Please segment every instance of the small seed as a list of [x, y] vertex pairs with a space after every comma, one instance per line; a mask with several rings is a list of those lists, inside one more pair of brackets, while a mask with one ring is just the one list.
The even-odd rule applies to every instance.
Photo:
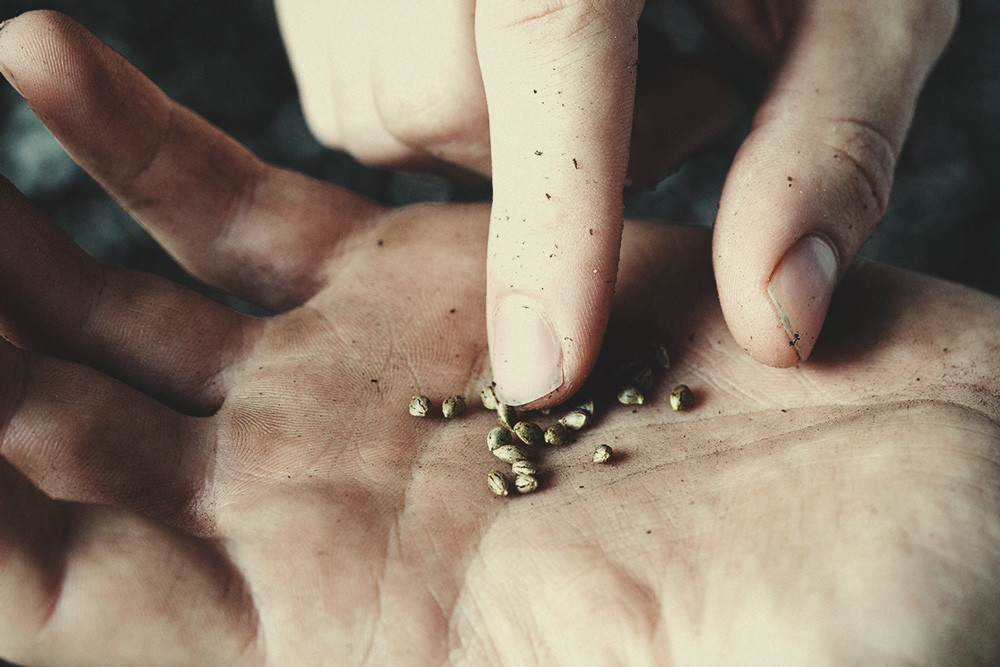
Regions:
[[412, 416], [419, 417], [424, 417], [427, 415], [430, 408], [430, 404], [429, 399], [425, 396], [417, 395], [412, 397], [409, 406], [409, 412]]
[[547, 407], [539, 409], [539, 412], [543, 415], [549, 415], [551, 412], [551, 408]]
[[517, 421], [517, 412], [513, 407], [498, 401], [496, 410], [501, 423], [509, 429], [513, 428]]
[[544, 444], [544, 432], [538, 424], [526, 421], [519, 421], [514, 425], [513, 432], [524, 444], [533, 446]]
[[579, 431], [588, 425], [590, 420], [590, 414], [580, 409], [573, 409], [557, 421], [559, 423], [574, 431]]
[[442, 413], [445, 418], [456, 418], [464, 416], [466, 404], [463, 396], [456, 395], [454, 396], [450, 396], [442, 403]]
[[528, 474], [529, 475], [535, 475], [538, 471], [538, 467], [534, 462], [527, 460], [520, 460], [512, 462], [511, 466], [511, 470], [513, 474], [518, 475]]
[[637, 370], [632, 376], [633, 385], [641, 391], [647, 391], [652, 387], [654, 378], [652, 369], [648, 367], [644, 367]]
[[643, 404], [644, 400], [644, 396], [640, 390], [634, 386], [630, 385], [622, 388], [618, 393], [618, 401], [623, 405]]
[[588, 399], [588, 400], [578, 405], [573, 409], [577, 410], [581, 410], [585, 412], [591, 416], [593, 416], [595, 411], [595, 407], [593, 399]]
[[560, 422], [557, 422], [546, 429], [544, 436], [545, 442], [551, 445], [558, 446], [568, 444], [572, 438], [572, 433], [568, 427]]
[[513, 444], [513, 437], [510, 431], [506, 428], [502, 426], [496, 426], [488, 433], [487, 442], [490, 451], [494, 451], [499, 447]]
[[612, 457], [613, 451], [611, 447], [605, 444], [598, 445], [593, 454], [593, 463], [605, 463]]
[[494, 470], [489, 473], [487, 478], [488, 486], [493, 493], [500, 496], [507, 496], [509, 493], [509, 484], [508, 480], [504, 474], [498, 470]]
[[652, 345], [651, 360], [664, 369], [670, 369], [670, 360], [668, 352], [666, 348], [663, 344], [656, 344]]
[[488, 387], [483, 388], [480, 395], [483, 406], [489, 410], [496, 410], [499, 402], [496, 397], [495, 391], [493, 385], [486, 386]]
[[523, 460], [527, 459], [527, 455], [523, 449], [516, 445], [503, 445], [493, 450], [494, 455], [501, 460], [507, 463], [512, 463], [519, 460]]
[[518, 492], [523, 493], [530, 493], [536, 490], [538, 486], [538, 481], [533, 475], [527, 474], [521, 474], [516, 477], [515, 482], [515, 486]]
[[678, 411], [690, 409], [694, 404], [694, 394], [687, 385], [681, 384], [674, 388], [670, 394], [670, 403], [673, 410]]

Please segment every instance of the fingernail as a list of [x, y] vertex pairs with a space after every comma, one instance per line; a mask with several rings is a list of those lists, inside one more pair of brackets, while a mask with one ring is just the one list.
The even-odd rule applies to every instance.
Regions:
[[817, 235], [809, 235], [800, 239], [788, 250], [775, 269], [768, 286], [768, 292], [788, 337], [790, 346], [794, 347], [799, 360], [805, 360], [811, 352], [823, 323], [836, 282], [838, 273], [838, 264], [836, 252], [827, 240]]
[[512, 405], [522, 405], [546, 396], [559, 387], [563, 383], [562, 350], [554, 329], [535, 300], [521, 295], [511, 295], [504, 298], [494, 313], [493, 320], [494, 331], [492, 356], [494, 367], [495, 392], [502, 402]]

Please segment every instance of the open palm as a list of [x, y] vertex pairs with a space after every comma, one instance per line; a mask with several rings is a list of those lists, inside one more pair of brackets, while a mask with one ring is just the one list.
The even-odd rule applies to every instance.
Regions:
[[[464, 419], [413, 418], [405, 411], [411, 395], [472, 394], [489, 381], [483, 295], [488, 209], [483, 206], [423, 206], [390, 211], [322, 183], [267, 166], [186, 110], [178, 108], [80, 28], [58, 16], [36, 13], [7, 25], [0, 41], [0, 61], [7, 75], [71, 153], [202, 279], [279, 312], [268, 319], [246, 316], [156, 278], [99, 265], [82, 253], [9, 184], [0, 189], [2, 324], [0, 407], [4, 425], [0, 483], [0, 656], [29, 664], [567, 664], [866, 661], [991, 660], [1000, 653], [1000, 441], [998, 392], [1000, 303], [970, 290], [885, 267], [861, 264], [850, 271], [832, 307], [839, 310], [807, 366], [782, 370], [763, 367], [744, 354], [728, 335], [712, 281], [709, 237], [700, 230], [629, 223], [607, 347], [611, 352], [662, 339], [675, 360], [645, 405], [632, 410], [608, 404], [576, 444], [539, 452], [542, 486], [533, 496], [491, 496], [484, 476], [499, 465], [484, 443], [497, 418], [477, 406]], [[691, 412], [671, 412], [665, 394], [678, 381], [691, 385], [699, 399]], [[607, 467], [589, 462], [594, 444], [611, 443], [617, 455]]]

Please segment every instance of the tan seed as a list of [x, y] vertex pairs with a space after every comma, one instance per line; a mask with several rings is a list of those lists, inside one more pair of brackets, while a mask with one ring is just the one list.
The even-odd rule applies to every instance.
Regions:
[[509, 429], [512, 429], [517, 422], [517, 412], [513, 407], [498, 401], [496, 410], [501, 423]]
[[429, 399], [425, 396], [417, 395], [412, 397], [409, 406], [409, 412], [412, 416], [419, 417], [424, 417], [429, 413], [430, 405]]
[[618, 394], [618, 400], [621, 404], [628, 405], [641, 405], [644, 401], [644, 397], [641, 391], [636, 386], [629, 385], [621, 389]]
[[482, 389], [480, 396], [483, 406], [489, 410], [496, 410], [499, 402], [496, 397], [495, 391], [493, 385], [490, 385]]
[[503, 461], [511, 464], [515, 461], [528, 459], [527, 455], [523, 449], [516, 445], [503, 445], [493, 450], [493, 454], [498, 458]]
[[535, 475], [538, 471], [538, 467], [534, 462], [527, 460], [520, 460], [512, 462], [511, 466], [511, 470], [513, 474], [518, 475], [526, 474], [529, 475]]
[[496, 470], [489, 472], [487, 479], [489, 489], [495, 494], [501, 496], [507, 496], [509, 493], [509, 483], [507, 477], [501, 472]]
[[498, 426], [491, 429], [487, 436], [487, 443], [490, 451], [494, 451], [499, 447], [513, 444], [513, 437], [510, 431], [506, 428], [502, 426]]
[[524, 444], [532, 446], [544, 444], [544, 432], [538, 424], [526, 421], [519, 421], [514, 425], [513, 432]]
[[442, 413], [445, 418], [458, 418], [463, 416], [466, 408], [466, 404], [463, 396], [457, 395], [453, 396], [449, 396], [442, 404]]
[[558, 446], [568, 444], [572, 438], [572, 433], [568, 427], [561, 423], [557, 422], [546, 429], [544, 436], [545, 442], [551, 445]]
[[529, 474], [521, 474], [516, 477], [515, 482], [515, 487], [519, 493], [530, 493], [536, 490], [538, 486], [537, 478]]
[[613, 451], [611, 447], [605, 444], [598, 445], [593, 454], [593, 463], [605, 463], [612, 457]]
[[681, 384], [676, 387], [671, 391], [670, 398], [670, 403], [673, 410], [678, 411], [686, 410], [690, 408], [694, 405], [694, 394], [687, 385]]
[[664, 369], [670, 369], [670, 358], [666, 347], [661, 343], [652, 345], [652, 354], [651, 352], [652, 361]]
[[573, 409], [557, 421], [573, 431], [579, 431], [588, 425], [590, 420], [590, 414], [581, 409]]
[[573, 408], [576, 410], [581, 410], [587, 413], [591, 416], [593, 416], [595, 411], [595, 407], [593, 399], [589, 399]]

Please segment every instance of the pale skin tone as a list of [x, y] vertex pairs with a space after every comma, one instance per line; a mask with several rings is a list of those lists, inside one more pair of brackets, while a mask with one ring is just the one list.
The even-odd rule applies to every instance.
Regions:
[[[986, 662], [1000, 656], [1000, 432], [999, 302], [976, 291], [883, 266], [856, 263], [843, 279], [830, 322], [809, 364], [791, 370], [765, 367], [749, 357], [729, 335], [712, 279], [709, 239], [703, 231], [646, 223], [627, 223], [607, 350], [629, 349], [638, 335], [664, 341], [675, 362], [641, 409], [606, 407], [597, 424], [573, 445], [540, 453], [543, 485], [532, 496], [497, 498], [486, 489], [486, 472], [501, 467], [484, 444], [495, 417], [481, 408], [456, 421], [407, 415], [411, 395], [473, 394], [490, 379], [482, 282], [488, 232], [488, 207], [436, 205], [389, 211], [322, 183], [265, 165], [203, 121], [173, 104], [109, 50], [63, 16], [35, 12], [0, 30], [0, 68], [77, 159], [199, 277], [279, 312], [263, 319], [244, 316], [162, 280], [100, 265], [86, 256], [11, 185], [0, 185], [0, 320], [9, 342], [1, 346], [0, 656], [26, 664], [616, 664]], [[683, 380], [698, 396], [691, 412], [671, 412], [666, 393]], [[609, 465], [588, 463], [592, 448], [605, 441], [617, 452]]]
[[[618, 268], [623, 185], [653, 183], [732, 118], [733, 89], [708, 67], [675, 54], [666, 37], [639, 25], [642, 0], [443, 0], [366, 3], [323, 0], [277, 0], [278, 15], [309, 123], [320, 140], [375, 164], [450, 172], [455, 167], [492, 177], [493, 200], [487, 262], [486, 317], [498, 393], [510, 403], [538, 406], [563, 400], [584, 382], [601, 348]], [[723, 0], [688, 2], [713, 30], [770, 69], [771, 79], [746, 137], [729, 170], [714, 226], [713, 257], [720, 300], [729, 330], [743, 349], [763, 363], [786, 368], [807, 359], [823, 326], [831, 293], [884, 212], [894, 170], [922, 84], [952, 34], [959, 8], [955, 0]]]

